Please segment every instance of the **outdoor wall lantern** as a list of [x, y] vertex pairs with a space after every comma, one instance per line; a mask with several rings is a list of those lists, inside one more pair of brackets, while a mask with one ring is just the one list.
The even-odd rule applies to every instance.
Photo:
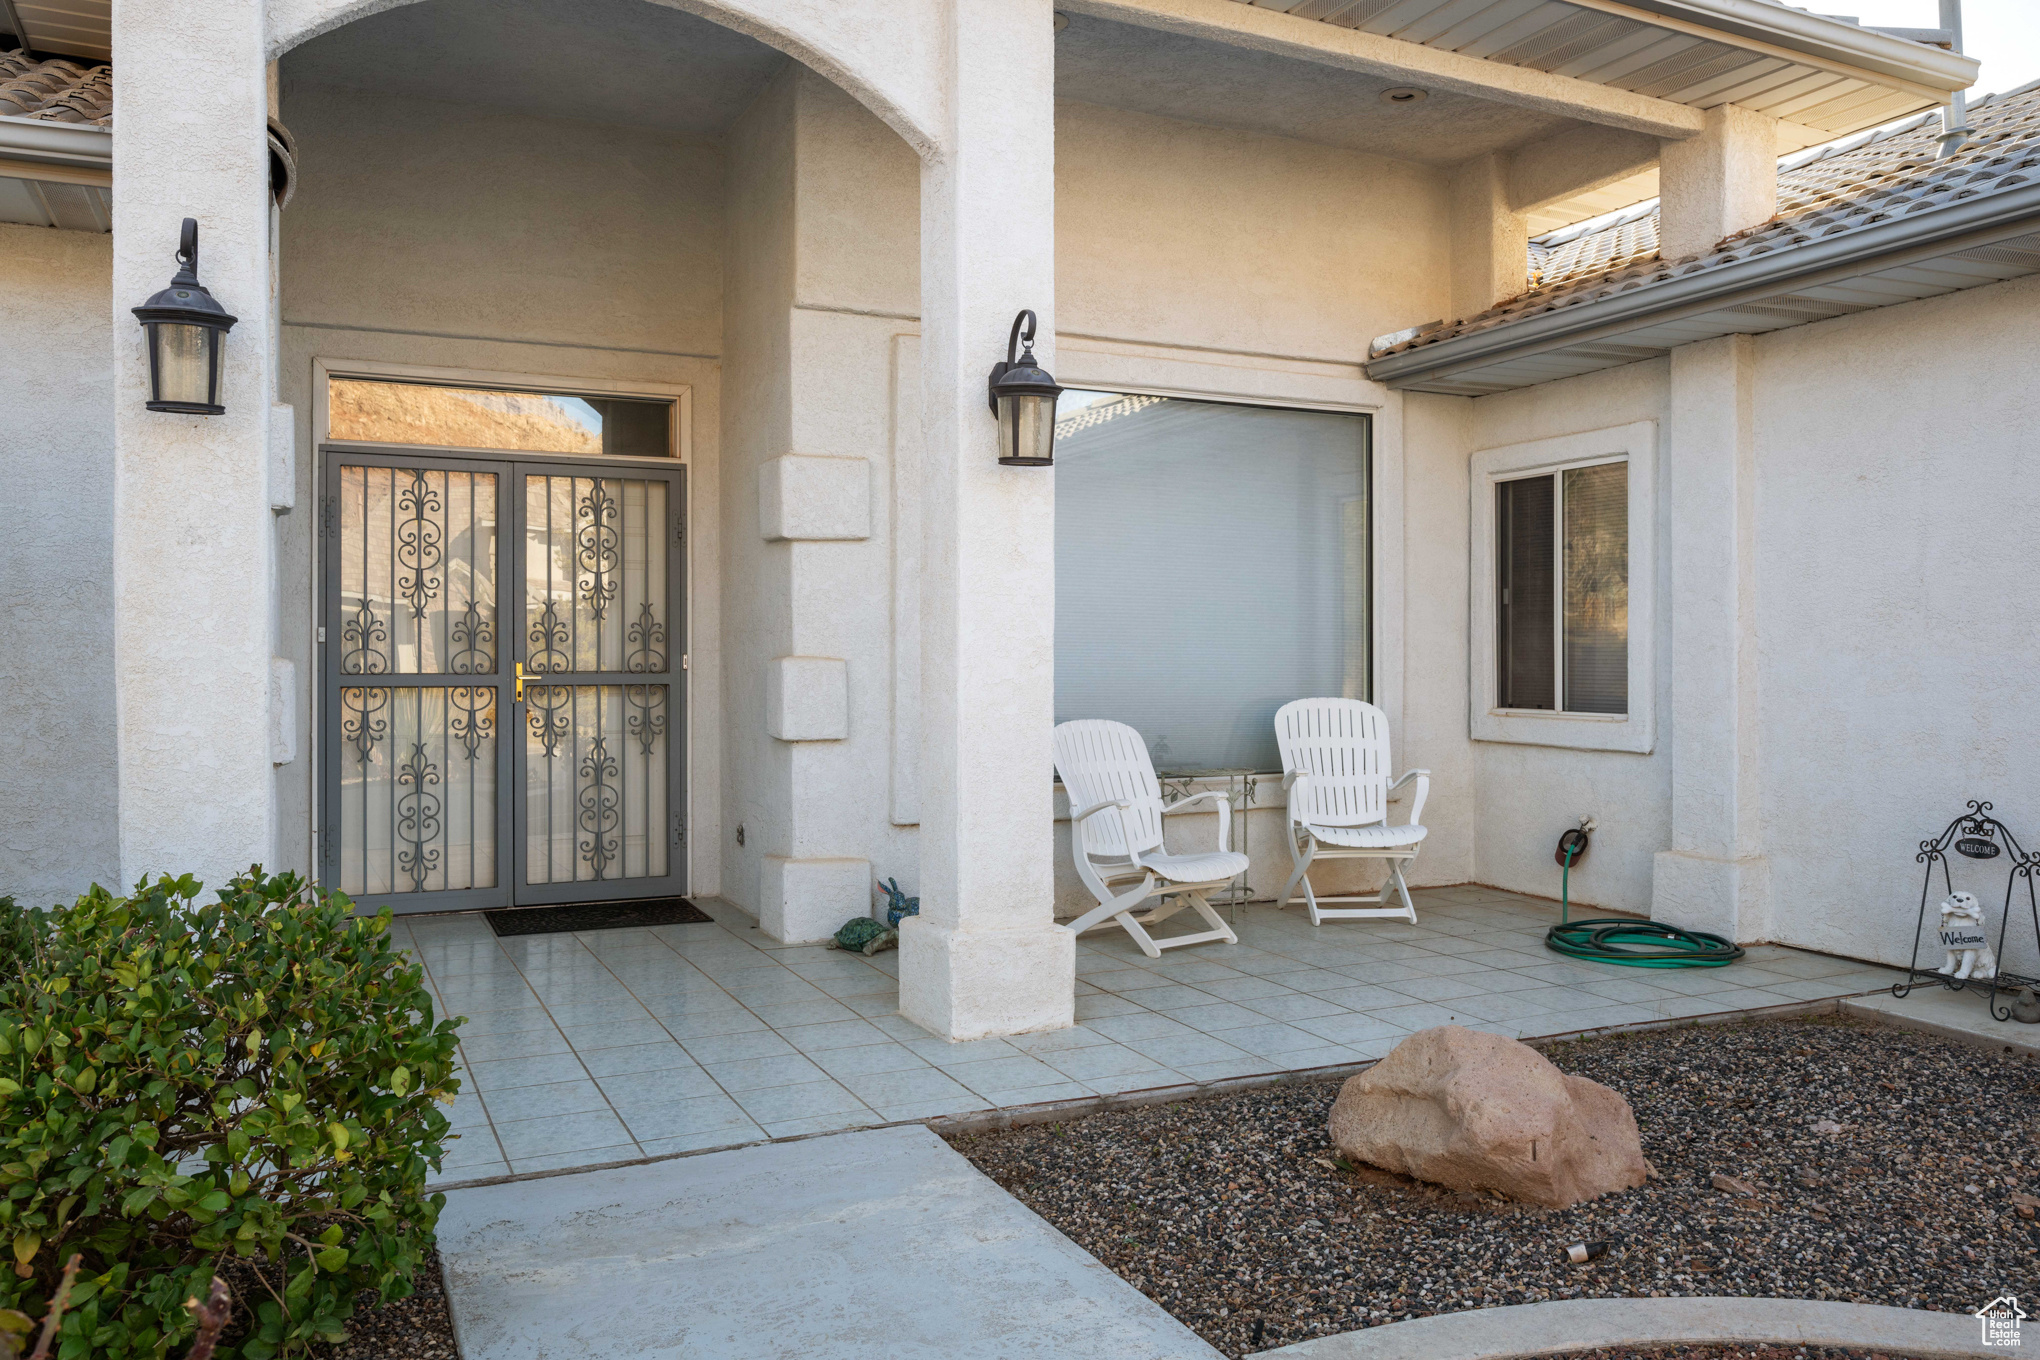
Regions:
[[[1037, 321], [1032, 310], [1022, 310], [1015, 318], [1009, 338], [1007, 359], [993, 365], [988, 382], [988, 401], [999, 422], [999, 462], [1006, 466], [1043, 467], [1052, 465], [1056, 401], [1062, 390], [1049, 373], [1039, 367], [1032, 350]], [[1024, 346], [1016, 361], [1014, 354]]]
[[194, 218], [184, 218], [177, 257], [180, 267], [169, 286], [132, 310], [144, 328], [149, 354], [150, 398], [145, 406], [152, 411], [208, 415], [224, 414], [225, 407], [219, 403], [222, 338], [238, 320], [221, 307], [197, 279], [197, 224]]

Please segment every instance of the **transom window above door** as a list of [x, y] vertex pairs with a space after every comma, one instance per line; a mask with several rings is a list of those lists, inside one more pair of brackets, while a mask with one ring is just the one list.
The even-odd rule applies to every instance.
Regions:
[[345, 442], [576, 455], [670, 457], [676, 454], [675, 402], [669, 400], [431, 384], [414, 381], [335, 377], [328, 384], [328, 437]]

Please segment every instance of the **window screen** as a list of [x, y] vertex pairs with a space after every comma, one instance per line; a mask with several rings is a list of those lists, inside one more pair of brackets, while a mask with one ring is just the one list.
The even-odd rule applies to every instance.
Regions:
[[1565, 519], [1564, 594], [1564, 674], [1566, 711], [1618, 715], [1627, 712], [1628, 494], [1627, 463], [1617, 462], [1567, 470], [1562, 474]]
[[332, 439], [478, 449], [596, 455], [669, 456], [673, 453], [671, 401], [574, 396], [551, 393], [437, 386], [415, 383], [336, 378], [329, 383], [329, 428]]
[[1553, 663], [1554, 555], [1554, 477], [1546, 476], [1500, 482], [1497, 487], [1498, 563], [1498, 704], [1504, 708], [1547, 710], [1555, 708], [1555, 671]]
[[1550, 712], [1560, 706], [1567, 712], [1620, 715], [1627, 712], [1628, 463], [1618, 461], [1498, 482], [1496, 486], [1497, 698], [1499, 708]]
[[1136, 727], [1163, 773], [1279, 769], [1272, 714], [1284, 702], [1310, 696], [1370, 697], [1370, 522], [1367, 418], [1098, 392], [1068, 392], [1060, 399], [1056, 448], [1056, 721], [1107, 717]]

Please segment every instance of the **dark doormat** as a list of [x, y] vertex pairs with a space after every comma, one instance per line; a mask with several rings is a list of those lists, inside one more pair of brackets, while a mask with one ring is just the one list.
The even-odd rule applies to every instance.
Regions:
[[572, 932], [689, 923], [713, 923], [713, 918], [682, 897], [671, 897], [631, 901], [502, 909], [485, 912], [493, 932], [500, 937]]

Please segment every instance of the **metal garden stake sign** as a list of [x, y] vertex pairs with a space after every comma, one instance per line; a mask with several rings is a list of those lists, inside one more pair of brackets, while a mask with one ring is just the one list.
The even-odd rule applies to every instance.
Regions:
[[[2040, 865], [2040, 852], [2027, 853], [2007, 827], [1992, 815], [1992, 802], [1970, 800], [1965, 813], [1952, 820], [1937, 838], [1920, 842], [1915, 861], [1925, 866], [1912, 956], [1905, 983], [1893, 986], [1893, 995], [1904, 998], [1915, 984], [1930, 980], [1957, 991], [1973, 983], [1989, 982], [1987, 1002], [1992, 1015], [2000, 1021], [2012, 1018], [2012, 1008], [1998, 1009], [1997, 995], [2040, 986], [2040, 980], [2003, 971], [2000, 965], [2012, 915], [2015, 888], [2022, 879], [2027, 887], [2029, 920], [2033, 923], [2035, 948], [2040, 951], [2040, 893], [2035, 893], [2034, 872]], [[1996, 949], [1989, 941], [1983, 906], [1975, 894], [1954, 891], [1949, 870], [1949, 851], [1964, 858], [1982, 863], [2004, 859], [2006, 874], [2002, 913]], [[1939, 968], [1922, 968], [1918, 962], [1936, 866], [1940, 867], [1943, 893], [1935, 942], [1943, 953]]]

